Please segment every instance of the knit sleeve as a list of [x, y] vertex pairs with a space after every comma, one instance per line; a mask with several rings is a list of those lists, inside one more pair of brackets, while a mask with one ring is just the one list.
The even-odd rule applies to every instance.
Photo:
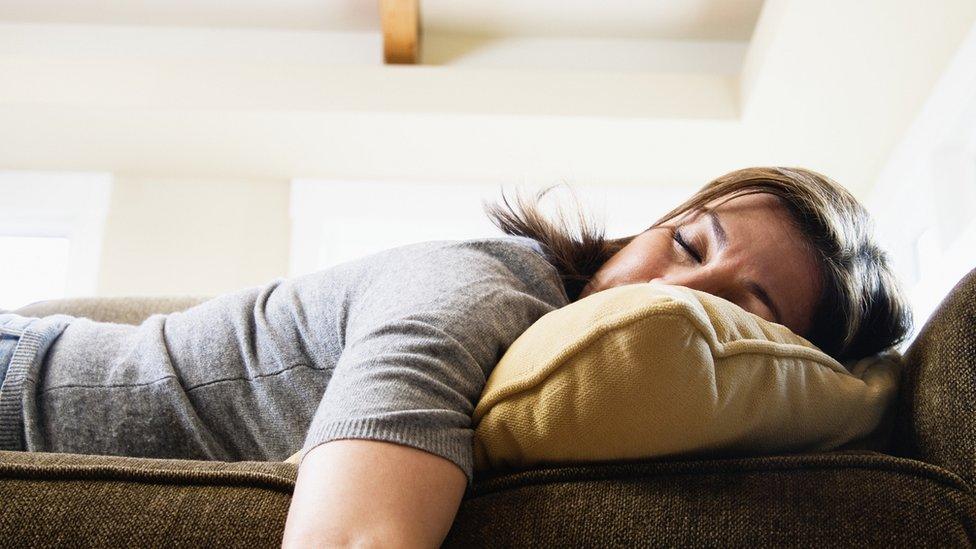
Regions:
[[384, 441], [415, 447], [450, 460], [462, 469], [471, 484], [473, 477], [473, 433], [471, 415], [490, 372], [510, 343], [538, 318], [556, 307], [551, 301], [553, 278], [526, 276], [526, 269], [511, 269], [510, 261], [539, 262], [539, 256], [528, 249], [502, 259], [482, 251], [456, 246], [447, 246], [384, 270], [382, 275], [374, 277], [353, 296], [356, 302], [349, 305], [345, 345], [306, 436], [302, 454], [321, 444], [335, 439], [366, 439]]

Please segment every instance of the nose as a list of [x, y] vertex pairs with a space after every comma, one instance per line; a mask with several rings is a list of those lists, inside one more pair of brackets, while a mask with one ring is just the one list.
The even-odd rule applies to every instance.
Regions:
[[701, 269], [690, 269], [675, 273], [668, 273], [653, 280], [666, 284], [681, 286], [708, 293], [724, 299], [730, 300], [731, 292], [729, 281], [729, 277], [720, 272]]

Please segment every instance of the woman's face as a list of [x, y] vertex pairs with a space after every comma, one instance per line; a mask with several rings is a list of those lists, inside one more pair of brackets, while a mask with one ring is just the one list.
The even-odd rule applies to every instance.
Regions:
[[806, 334], [811, 326], [813, 310], [820, 294], [818, 265], [804, 238], [790, 222], [788, 212], [774, 195], [764, 193], [717, 199], [704, 207], [640, 234], [604, 264], [581, 293], [580, 299], [599, 291], [621, 285], [647, 282], [653, 280], [703, 291], [725, 299], [765, 319], [782, 324], [799, 334]]

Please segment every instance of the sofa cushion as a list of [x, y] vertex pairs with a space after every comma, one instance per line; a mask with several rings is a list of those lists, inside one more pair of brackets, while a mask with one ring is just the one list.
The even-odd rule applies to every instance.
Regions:
[[976, 536], [976, 502], [966, 485], [955, 474], [918, 462], [874, 453], [854, 452], [702, 461], [644, 462], [537, 469], [480, 481], [466, 496], [444, 546], [463, 548], [486, 547], [972, 547]]
[[476, 423], [475, 460], [477, 470], [531, 467], [546, 464], [709, 454], [744, 455], [833, 449], [871, 434], [878, 427], [896, 393], [899, 361], [873, 358], [852, 365], [851, 371], [782, 325], [768, 322], [721, 298], [679, 286], [645, 283], [620, 286], [599, 292], [543, 316], [513, 343], [491, 374], [473, 416]]
[[0, 544], [28, 547], [279, 547], [297, 471], [294, 465], [269, 462], [214, 462], [50, 453], [0, 452]]
[[896, 426], [894, 435], [895, 453], [912, 457], [947, 468], [976, 486], [976, 270], [973, 270], [957, 284], [926, 323], [905, 354], [905, 370], [898, 399]]

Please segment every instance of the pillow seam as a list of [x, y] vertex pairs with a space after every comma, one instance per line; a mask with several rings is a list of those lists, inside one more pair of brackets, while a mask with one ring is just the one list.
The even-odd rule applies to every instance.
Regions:
[[[818, 349], [814, 349], [793, 343], [782, 343], [754, 338], [736, 340], [728, 343], [719, 341], [715, 331], [704, 327], [700, 316], [688, 310], [687, 303], [670, 297], [668, 301], [655, 303], [633, 313], [621, 317], [609, 325], [591, 332], [579, 346], [570, 346], [557, 357], [552, 366], [545, 368], [540, 378], [525, 386], [531, 375], [516, 380], [508, 386], [519, 386], [495, 399], [488, 409], [492, 408], [500, 401], [528, 391], [537, 386], [559, 371], [574, 353], [579, 352], [591, 346], [612, 331], [628, 327], [633, 323], [649, 320], [646, 315], [656, 309], [663, 308], [665, 316], [683, 319], [691, 324], [694, 330], [704, 337], [714, 358], [725, 358], [750, 354], [768, 354], [763, 350], [727, 350], [728, 347], [740, 347], [752, 343], [764, 346], [774, 346], [769, 354], [782, 358], [807, 359], [811, 362], [843, 376], [848, 376], [863, 382], [841, 366], [839, 370], [830, 363], [836, 361]], [[474, 420], [479, 423], [487, 412], [478, 415], [476, 407]], [[809, 353], [824, 355], [827, 361], [820, 357], [809, 356]], [[793, 355], [795, 351], [799, 356]]]

